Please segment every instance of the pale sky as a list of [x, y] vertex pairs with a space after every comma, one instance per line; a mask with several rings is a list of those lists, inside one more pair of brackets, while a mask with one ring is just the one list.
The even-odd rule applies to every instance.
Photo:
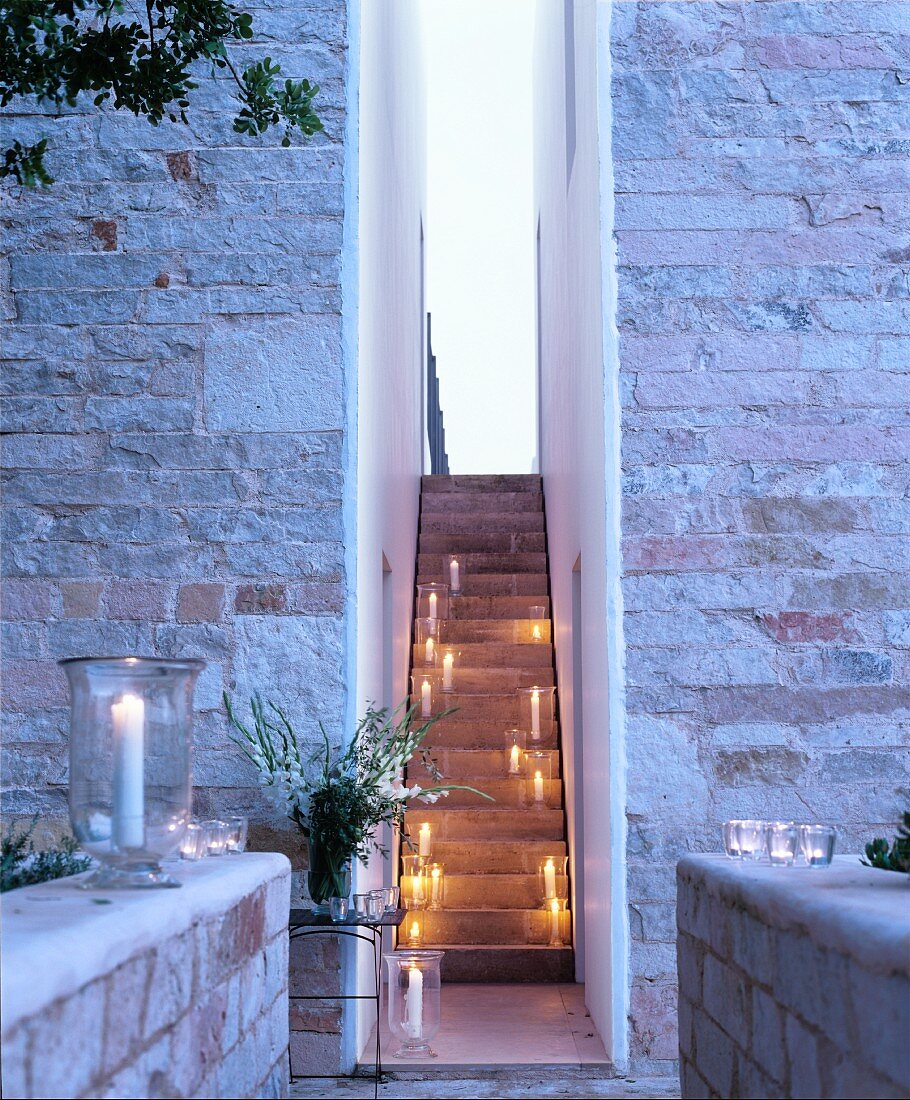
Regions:
[[532, 53], [535, 5], [534, 0], [425, 0], [420, 4], [426, 53], [428, 214], [426, 231], [427, 299], [433, 326], [433, 349], [437, 357], [450, 467], [453, 473], [530, 472], [536, 452], [535, 266], [532, 172]]

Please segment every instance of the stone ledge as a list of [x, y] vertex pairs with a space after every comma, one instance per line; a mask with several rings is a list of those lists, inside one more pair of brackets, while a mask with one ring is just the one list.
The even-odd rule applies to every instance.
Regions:
[[740, 864], [721, 855], [684, 856], [677, 865], [680, 882], [694, 885], [726, 904], [749, 911], [765, 925], [781, 930], [799, 929], [818, 946], [855, 959], [864, 969], [880, 973], [910, 973], [910, 883], [905, 876], [861, 866], [858, 856], [837, 856], [831, 869], [777, 868], [764, 864]]
[[[249, 853], [180, 864], [174, 868], [183, 886], [178, 890], [86, 892], [77, 888], [82, 876], [13, 891], [2, 897], [2, 1000], [3, 1034], [9, 1033], [21, 1019], [31, 1017], [140, 954], [178, 936], [200, 922], [219, 917], [234, 909], [243, 899], [265, 885], [290, 878], [290, 865], [286, 857], [272, 853]], [[269, 909], [284, 900], [286, 921], [287, 888], [268, 890]], [[265, 925], [273, 934], [280, 920], [276, 913], [265, 914]], [[101, 898], [110, 903], [96, 904]]]

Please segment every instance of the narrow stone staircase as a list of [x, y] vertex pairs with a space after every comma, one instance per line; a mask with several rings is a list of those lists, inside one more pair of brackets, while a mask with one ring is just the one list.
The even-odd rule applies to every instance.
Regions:
[[[417, 583], [449, 582], [450, 555], [458, 554], [463, 593], [451, 599], [448, 619], [441, 624], [442, 644], [458, 649], [453, 692], [443, 696], [444, 705], [458, 712], [434, 725], [426, 742], [448, 780], [478, 787], [496, 799], [492, 803], [465, 792], [455, 792], [433, 807], [417, 808], [407, 814], [407, 826], [415, 839], [423, 821], [432, 824], [434, 860], [445, 864], [446, 893], [444, 909], [422, 912], [424, 946], [444, 947], [443, 979], [458, 982], [574, 981], [573, 948], [548, 946], [550, 914], [542, 907], [537, 878], [539, 860], [566, 854], [561, 770], [554, 768], [545, 810], [528, 806], [527, 783], [508, 777], [505, 731], [520, 726], [517, 688], [554, 685], [554, 665], [549, 622], [548, 568], [541, 478], [515, 475], [423, 477]], [[532, 642], [528, 614], [532, 604], [546, 607], [545, 641]], [[411, 662], [415, 673], [423, 671], [423, 655], [416, 638]], [[408, 772], [410, 783], [427, 777], [421, 766]]]

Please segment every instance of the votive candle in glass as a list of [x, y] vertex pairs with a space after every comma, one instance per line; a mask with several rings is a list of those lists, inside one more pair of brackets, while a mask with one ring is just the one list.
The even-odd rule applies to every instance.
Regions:
[[418, 603], [417, 614], [419, 618], [445, 620], [449, 618], [449, 606], [450, 586], [447, 584], [435, 583], [418, 584]]
[[245, 851], [247, 841], [248, 829], [248, 821], [246, 817], [240, 816], [229, 818], [227, 822], [230, 830], [227, 843], [227, 851], [234, 853], [241, 853]]
[[740, 857], [745, 861], [757, 861], [763, 857], [765, 849], [765, 821], [747, 819], [738, 821], [735, 827], [734, 840], [740, 851]]
[[538, 889], [543, 907], [548, 908], [552, 899], [567, 899], [568, 893], [567, 858], [559, 855], [549, 855], [540, 860], [538, 866]]
[[567, 902], [563, 899], [554, 898], [547, 902], [548, 940], [548, 946], [554, 947], [565, 946], [565, 937], [563, 925], [565, 919], [563, 914], [567, 912]]
[[226, 852], [230, 831], [230, 827], [228, 823], [218, 820], [210, 820], [202, 823], [208, 856], [221, 856]]
[[766, 840], [767, 852], [770, 863], [775, 866], [792, 866], [799, 851], [799, 829], [793, 822], [769, 822], [766, 827]]
[[355, 917], [363, 919], [368, 918], [368, 909], [369, 895], [366, 893], [357, 893], [353, 895], [353, 902]]
[[329, 899], [329, 906], [330, 918], [333, 922], [338, 923], [343, 922], [347, 918], [349, 910], [349, 904], [348, 899], [339, 897], [333, 897]]
[[400, 886], [389, 886], [384, 889], [384, 906], [386, 912], [395, 912], [398, 908], [400, 893]]
[[450, 556], [448, 565], [449, 571], [449, 581], [451, 594], [456, 596], [461, 594], [462, 588], [462, 572], [463, 566], [457, 556]]
[[207, 855], [204, 830], [200, 824], [194, 822], [187, 825], [185, 834], [180, 843], [180, 855], [183, 860], [199, 860]]
[[404, 855], [401, 857], [402, 871], [400, 882], [400, 896], [402, 907], [409, 910], [425, 908], [427, 901], [425, 885], [425, 870], [420, 855]]
[[545, 623], [547, 618], [545, 605], [535, 605], [530, 607], [529, 612], [530, 638], [531, 642], [538, 643], [544, 642], [546, 639]]
[[442, 651], [442, 692], [449, 693], [456, 691], [455, 682], [455, 667], [457, 663], [457, 659], [460, 655], [459, 651], [449, 646], [445, 646]]
[[517, 728], [505, 731], [505, 768], [506, 774], [509, 778], [522, 779], [524, 772], [524, 754], [526, 746], [526, 732]]
[[828, 867], [832, 862], [835, 848], [837, 831], [834, 826], [818, 824], [800, 826], [800, 840], [803, 854], [809, 867]]
[[738, 820], [725, 821], [722, 827], [724, 850], [728, 858], [739, 860], [741, 855], [736, 834], [737, 827], [741, 822]]
[[437, 662], [438, 650], [440, 642], [440, 630], [441, 620], [426, 617], [417, 619], [416, 624], [416, 645], [417, 649], [415, 662], [415, 666], [435, 668]]
[[415, 913], [411, 912], [405, 917], [404, 926], [406, 941], [408, 947], [419, 947], [422, 942], [423, 935], [422, 926], [422, 919]]
[[443, 908], [445, 893], [445, 869], [443, 863], [434, 862], [429, 864], [425, 868], [425, 885], [428, 896], [428, 908], [432, 910], [439, 910]]
[[369, 892], [367, 898], [367, 915], [370, 920], [380, 920], [385, 912], [385, 892], [381, 889], [377, 889]]

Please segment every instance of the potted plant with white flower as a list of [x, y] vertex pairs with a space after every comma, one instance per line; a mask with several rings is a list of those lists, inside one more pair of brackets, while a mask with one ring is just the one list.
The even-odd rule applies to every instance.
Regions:
[[[433, 804], [453, 790], [468, 790], [487, 800], [491, 797], [470, 786], [443, 783], [441, 771], [423, 743], [433, 724], [453, 711], [449, 710], [415, 725], [417, 706], [377, 709], [370, 703], [348, 746], [334, 749], [320, 722], [324, 745], [307, 755], [282, 707], [255, 694], [250, 701], [251, 723], [240, 721], [226, 694], [223, 702], [236, 736], [231, 736], [258, 771], [260, 786], [276, 807], [288, 816], [306, 837], [309, 851], [308, 889], [316, 912], [328, 912], [328, 898], [349, 896], [352, 862], [356, 857], [366, 864], [372, 851], [385, 851], [375, 834], [382, 823], [401, 830], [409, 802]], [[419, 760], [431, 780], [431, 786], [407, 785], [402, 776], [408, 764]]]

